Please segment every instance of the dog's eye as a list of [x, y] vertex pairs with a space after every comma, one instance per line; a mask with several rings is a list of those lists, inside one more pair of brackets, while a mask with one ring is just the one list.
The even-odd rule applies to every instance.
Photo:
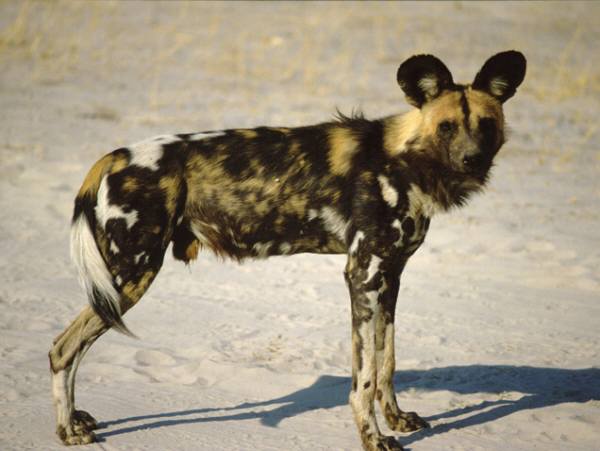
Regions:
[[452, 133], [456, 129], [456, 125], [454, 122], [450, 121], [443, 121], [439, 123], [438, 128], [438, 132], [443, 135], [448, 135]]
[[485, 146], [492, 146], [496, 142], [497, 136], [497, 130], [496, 121], [492, 118], [481, 118], [479, 121], [479, 132], [482, 138], [482, 144]]
[[490, 118], [481, 118], [479, 121], [479, 129], [481, 133], [485, 136], [489, 137], [495, 135], [496, 131], [496, 123], [494, 119]]

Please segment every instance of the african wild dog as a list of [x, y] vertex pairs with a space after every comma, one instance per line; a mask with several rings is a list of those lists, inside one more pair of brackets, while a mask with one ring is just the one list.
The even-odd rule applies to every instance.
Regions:
[[433, 214], [464, 204], [470, 194], [483, 189], [494, 157], [504, 142], [503, 103], [513, 95], [525, 76], [526, 60], [520, 52], [508, 51], [489, 58], [470, 85], [455, 84], [445, 64], [431, 55], [412, 56], [398, 68], [397, 79], [409, 103], [417, 108], [408, 113], [371, 121], [359, 116], [311, 126], [291, 128], [264, 127], [157, 137], [105, 155], [91, 168], [76, 198], [72, 227], [71, 251], [91, 303], [56, 340], [49, 354], [59, 438], [68, 445], [94, 442], [95, 419], [86, 412], [74, 409], [74, 384], [76, 369], [89, 347], [110, 327], [129, 334], [120, 316], [138, 302], [159, 271], [168, 245], [173, 242], [173, 257], [187, 263], [196, 258], [200, 247], [239, 260], [305, 252], [348, 254], [344, 276], [350, 292], [352, 316], [352, 386], [349, 399], [365, 450], [401, 450], [399, 442], [381, 433], [374, 414], [374, 399], [379, 401], [388, 426], [395, 431], [413, 431], [429, 425], [415, 413], [404, 412], [397, 406], [392, 379], [394, 372], [394, 315], [401, 273], [408, 259], [423, 242]]

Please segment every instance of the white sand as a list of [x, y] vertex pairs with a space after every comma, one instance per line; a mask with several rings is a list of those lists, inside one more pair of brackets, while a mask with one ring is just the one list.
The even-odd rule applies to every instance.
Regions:
[[[91, 164], [109, 150], [153, 135], [245, 126], [305, 124], [329, 119], [336, 106], [346, 112], [360, 106], [370, 118], [408, 109], [394, 80], [398, 63], [414, 53], [431, 52], [444, 60], [459, 81], [469, 81], [489, 55], [512, 47], [525, 52], [530, 66], [523, 86], [505, 108], [513, 133], [498, 158], [489, 189], [463, 209], [434, 219], [428, 239], [405, 270], [398, 307], [396, 388], [402, 408], [417, 411], [432, 422], [432, 430], [399, 437], [410, 450], [591, 450], [600, 447], [600, 103], [600, 6], [594, 3], [470, 4], [290, 4], [30, 3], [2, 2], [0, 14], [0, 449], [63, 449], [55, 436], [47, 357], [51, 341], [86, 303], [68, 256], [69, 223], [74, 195]], [[347, 402], [350, 367], [350, 305], [342, 277], [344, 257], [302, 255], [243, 264], [223, 263], [206, 253], [189, 269], [168, 257], [161, 274], [142, 302], [126, 316], [127, 325], [142, 338], [136, 341], [109, 331], [92, 349], [80, 367], [76, 404], [96, 416], [105, 426], [97, 433], [103, 442], [86, 449], [303, 450], [359, 449], [360, 444]]]

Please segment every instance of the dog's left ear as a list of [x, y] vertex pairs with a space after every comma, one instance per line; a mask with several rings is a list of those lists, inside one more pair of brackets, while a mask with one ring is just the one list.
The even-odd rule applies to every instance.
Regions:
[[397, 72], [397, 79], [398, 83], [405, 94], [408, 103], [418, 108], [439, 96], [443, 90], [452, 87], [454, 83], [450, 72], [441, 60], [431, 55], [417, 55], [411, 57], [401, 64]]
[[523, 80], [526, 72], [526, 60], [523, 54], [517, 51], [506, 51], [493, 56], [486, 61], [482, 68], [476, 76], [472, 84], [472, 88], [486, 92], [496, 98], [503, 103], [515, 94], [517, 88]]

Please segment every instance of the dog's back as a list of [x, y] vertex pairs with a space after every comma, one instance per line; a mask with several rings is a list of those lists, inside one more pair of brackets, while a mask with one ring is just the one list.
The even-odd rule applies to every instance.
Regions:
[[219, 254], [238, 259], [305, 252], [338, 253], [345, 251], [345, 234], [350, 214], [350, 174], [333, 173], [329, 156], [333, 148], [339, 154], [344, 152], [348, 155], [335, 155], [339, 159], [350, 159], [350, 153], [355, 147], [351, 132], [337, 124], [329, 123], [309, 127], [293, 128], [271, 128], [263, 127], [247, 130], [227, 130], [219, 136], [196, 140], [194, 136], [182, 135], [187, 154], [185, 177], [187, 189], [187, 201], [181, 226], [192, 231], [202, 245]]

